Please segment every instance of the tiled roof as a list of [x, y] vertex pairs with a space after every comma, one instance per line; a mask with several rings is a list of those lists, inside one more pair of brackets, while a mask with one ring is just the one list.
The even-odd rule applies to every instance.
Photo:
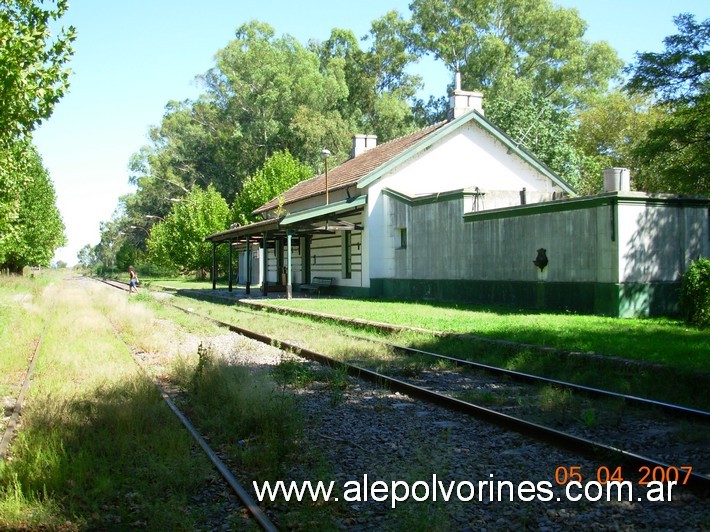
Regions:
[[[362, 178], [399, 155], [427, 136], [435, 132], [448, 122], [441, 122], [407, 135], [379, 145], [364, 153], [359, 155], [328, 171], [328, 190], [333, 191], [354, 185]], [[325, 194], [325, 175], [321, 174], [297, 184], [283, 194], [284, 205], [319, 195]], [[279, 198], [277, 197], [253, 211], [254, 215], [276, 208], [279, 204]]]

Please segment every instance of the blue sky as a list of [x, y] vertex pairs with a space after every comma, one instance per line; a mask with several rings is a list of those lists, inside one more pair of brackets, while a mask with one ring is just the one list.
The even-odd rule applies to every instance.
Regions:
[[[35, 132], [35, 141], [54, 182], [58, 198], [57, 203], [66, 226], [68, 245], [57, 252], [55, 259], [75, 265], [77, 252], [86, 244], [96, 245], [100, 238], [100, 222], [110, 219], [120, 196], [133, 190], [128, 183], [128, 164], [130, 156], [146, 144], [149, 127], [160, 124], [166, 102], [196, 97], [201, 91], [194, 78], [212, 67], [214, 54], [233, 38], [235, 29], [245, 22], [256, 19], [270, 24], [278, 35], [288, 33], [304, 44], [310, 39], [325, 40], [335, 26], [350, 29], [359, 37], [367, 34], [372, 22], [394, 8], [408, 17], [408, 0], [362, 0], [346, 2], [339, 0], [260, 0], [204, 0], [197, 2], [177, 0], [73, 0], [61, 24], [75, 26], [78, 33], [72, 65], [71, 90], [58, 104], [53, 115]], [[556, 0], [556, 4], [577, 9], [589, 26], [585, 37], [590, 41], [607, 40], [626, 63], [632, 62], [636, 51], [661, 51], [663, 37], [675, 33], [672, 17], [683, 12], [693, 13], [699, 21], [710, 16], [710, 2], [703, 0]], [[425, 78], [425, 94], [443, 95], [449, 79], [445, 68], [425, 60], [412, 70]]]

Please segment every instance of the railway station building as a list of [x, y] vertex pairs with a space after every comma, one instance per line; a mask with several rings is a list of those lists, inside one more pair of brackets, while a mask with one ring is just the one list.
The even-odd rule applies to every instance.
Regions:
[[484, 117], [481, 93], [460, 90], [458, 84], [450, 99], [450, 119], [380, 145], [373, 135], [355, 135], [349, 160], [321, 174], [300, 183], [253, 211], [263, 219], [250, 225], [233, 227], [205, 238], [216, 247], [226, 243], [230, 248], [230, 290], [232, 265], [238, 262], [239, 280], [250, 291], [258, 285], [264, 295], [277, 291], [293, 292], [316, 281], [329, 285], [330, 293], [340, 295], [450, 301], [568, 311], [625, 317], [672, 314], [676, 311], [681, 277], [694, 259], [710, 256], [710, 198], [630, 192], [628, 170], [616, 168], [605, 171], [603, 194], [579, 197], [563, 180]]

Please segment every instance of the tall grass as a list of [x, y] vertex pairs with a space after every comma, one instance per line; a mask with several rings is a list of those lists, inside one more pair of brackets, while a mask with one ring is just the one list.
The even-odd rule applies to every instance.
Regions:
[[203, 430], [228, 450], [233, 458], [261, 477], [276, 480], [283, 472], [295, 447], [301, 426], [301, 420], [292, 396], [277, 388], [268, 373], [244, 366], [228, 364], [216, 355], [209, 346], [200, 346], [198, 362], [192, 363], [183, 357], [175, 360], [172, 373], [174, 382], [191, 393], [183, 405]]
[[[149, 524], [156, 529], [192, 530], [199, 520], [199, 515], [187, 509], [190, 494], [200, 489], [208, 477], [209, 467], [205, 458], [192, 455], [192, 441], [163, 402], [152, 383], [138, 371], [128, 351], [101, 310], [108, 306], [115, 309], [132, 304], [125, 298], [113, 299], [113, 292], [67, 284], [46, 286], [42, 293], [42, 299], [57, 306], [38, 356], [36, 371], [23, 411], [21, 430], [11, 444], [11, 460], [0, 464], [0, 528], [15, 529], [53, 528], [66, 530], [127, 528]], [[10, 329], [22, 329], [26, 315], [16, 313], [4, 316], [3, 335]], [[153, 320], [148, 314], [144, 316], [148, 328]], [[143, 312], [133, 308], [130, 317]], [[9, 300], [5, 292], [1, 300]]]

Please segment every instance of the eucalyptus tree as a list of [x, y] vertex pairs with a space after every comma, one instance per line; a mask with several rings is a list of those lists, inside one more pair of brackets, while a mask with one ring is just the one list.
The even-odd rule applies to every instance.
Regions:
[[346, 101], [339, 107], [339, 111], [348, 123], [351, 131], [375, 134], [383, 142], [410, 132], [416, 125], [411, 103], [422, 84], [421, 77], [408, 73], [407, 67], [417, 61], [417, 56], [410, 49], [411, 24], [393, 10], [373, 22], [369, 34], [362, 38], [362, 42], [371, 41], [370, 48], [363, 49], [352, 31], [344, 29], [333, 29], [329, 38], [321, 43], [311, 42], [311, 48], [316, 51], [323, 65], [335, 60], [343, 60], [344, 75], [348, 90]]
[[[239, 165], [235, 177], [239, 182], [262, 166], [267, 159], [276, 152], [287, 149], [297, 158], [307, 163], [314, 163], [318, 158], [323, 145], [342, 146], [347, 139], [347, 129], [342, 116], [338, 111], [340, 105], [347, 97], [347, 88], [344, 78], [342, 61], [331, 61], [322, 68], [317, 56], [289, 35], [278, 37], [268, 24], [252, 22], [239, 27], [235, 38], [216, 54], [216, 65], [201, 78], [207, 90], [204, 100], [214, 106], [228, 135], [226, 148], [238, 156]], [[317, 132], [321, 132], [317, 141], [318, 149], [314, 150], [311, 142], [303, 142]]]
[[[605, 42], [590, 42], [584, 39], [586, 24], [575, 10], [555, 6], [550, 0], [413, 0], [410, 6], [412, 13], [412, 46], [422, 54], [432, 54], [452, 70], [460, 70], [465, 89], [484, 91], [487, 117], [575, 186], [580, 186], [584, 155], [576, 152], [571, 135], [574, 129], [574, 111], [583, 108], [586, 101], [594, 95], [606, 91], [610, 80], [619, 74], [622, 64], [615, 51]], [[434, 100], [429, 102], [429, 109], [440, 110], [441, 104]], [[558, 135], [546, 135], [545, 130], [563, 133]]]
[[710, 93], [710, 18], [698, 23], [691, 14], [682, 14], [674, 18], [679, 33], [664, 38], [665, 50], [659, 53], [648, 52], [637, 54], [637, 61], [629, 71], [632, 75], [626, 87], [632, 94], [653, 94], [665, 115], [648, 134], [647, 138], [635, 149], [635, 155], [645, 160], [656, 169], [656, 173], [642, 179], [642, 186], [647, 190], [657, 192], [672, 192], [710, 195]]

